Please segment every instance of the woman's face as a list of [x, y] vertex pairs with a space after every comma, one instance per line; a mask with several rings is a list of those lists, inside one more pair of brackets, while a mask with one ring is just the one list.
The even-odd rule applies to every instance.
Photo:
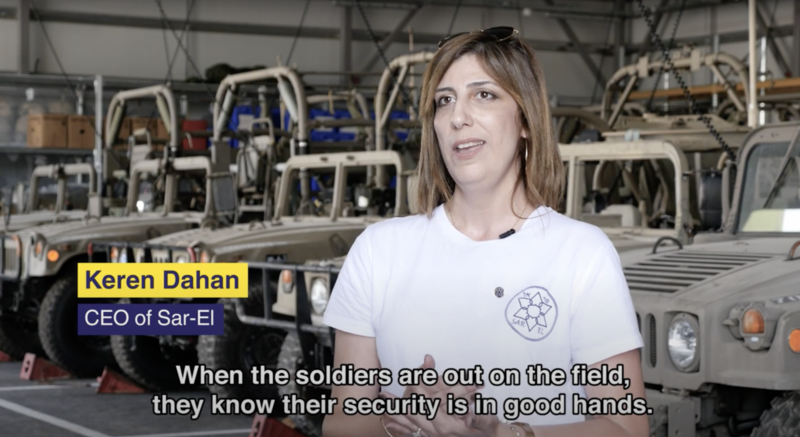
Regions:
[[518, 116], [519, 110], [512, 96], [498, 85], [484, 69], [475, 55], [467, 54], [453, 62], [437, 87], [434, 99], [436, 107], [434, 127], [443, 159], [450, 174], [459, 187], [488, 188], [498, 185], [504, 178], [516, 179], [515, 155], [519, 139], [528, 136], [521, 128]]

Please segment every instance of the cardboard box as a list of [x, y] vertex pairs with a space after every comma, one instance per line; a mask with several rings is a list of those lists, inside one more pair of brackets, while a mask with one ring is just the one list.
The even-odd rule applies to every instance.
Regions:
[[148, 128], [152, 139], [165, 141], [170, 139], [163, 122], [160, 118], [136, 117], [131, 117], [131, 134], [141, 128]]
[[68, 138], [67, 143], [67, 148], [74, 149], [91, 149], [95, 148], [95, 116], [75, 115], [68, 116], [67, 131]]
[[67, 148], [67, 124], [68, 116], [65, 114], [28, 114], [27, 143], [28, 147], [37, 148]]

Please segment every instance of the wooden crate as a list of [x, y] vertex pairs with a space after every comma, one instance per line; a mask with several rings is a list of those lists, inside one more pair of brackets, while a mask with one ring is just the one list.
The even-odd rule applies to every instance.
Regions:
[[32, 114], [28, 116], [27, 141], [27, 146], [34, 148], [67, 148], [67, 124], [68, 116], [65, 114]]
[[67, 148], [74, 149], [91, 149], [95, 148], [95, 120], [94, 116], [78, 115], [71, 115], [68, 117], [67, 130], [68, 139], [67, 142]]

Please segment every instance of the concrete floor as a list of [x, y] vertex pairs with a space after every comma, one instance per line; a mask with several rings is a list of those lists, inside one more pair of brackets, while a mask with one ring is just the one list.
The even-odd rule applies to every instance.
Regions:
[[26, 381], [19, 378], [22, 362], [0, 362], [0, 436], [15, 437], [19, 436], [42, 437], [60, 436], [111, 437], [145, 437], [248, 436], [254, 416], [238, 415], [210, 415], [210, 396], [207, 391], [169, 393], [170, 398], [206, 398], [201, 415], [196, 421], [187, 416], [153, 415], [151, 400], [153, 394], [96, 394], [97, 381], [93, 379], [66, 380], [43, 383]]

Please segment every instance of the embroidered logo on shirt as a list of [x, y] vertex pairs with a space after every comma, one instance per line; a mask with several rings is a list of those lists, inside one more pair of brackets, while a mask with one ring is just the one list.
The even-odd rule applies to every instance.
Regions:
[[544, 339], [552, 330], [557, 319], [558, 313], [557, 305], [551, 294], [543, 287], [534, 286], [524, 289], [512, 298], [506, 308], [506, 318], [512, 329], [525, 339], [532, 341], [538, 341]]

